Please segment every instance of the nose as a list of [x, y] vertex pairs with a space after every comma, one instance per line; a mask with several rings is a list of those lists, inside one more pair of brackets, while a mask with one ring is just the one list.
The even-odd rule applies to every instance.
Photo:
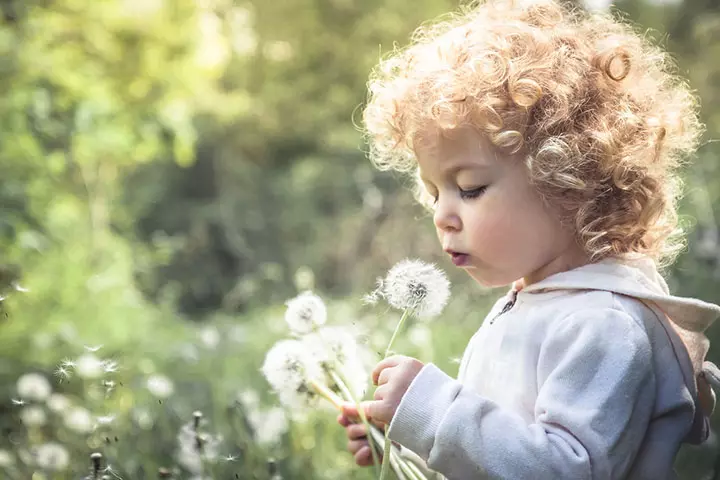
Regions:
[[438, 199], [433, 216], [434, 223], [438, 231], [458, 231], [462, 228], [462, 223], [459, 215], [452, 201], [443, 201], [442, 199]]

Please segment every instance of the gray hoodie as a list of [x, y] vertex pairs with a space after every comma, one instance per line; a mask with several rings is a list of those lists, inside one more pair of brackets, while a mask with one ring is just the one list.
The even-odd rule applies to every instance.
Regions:
[[660, 480], [677, 478], [671, 466], [682, 442], [701, 443], [708, 435], [707, 413], [699, 407], [697, 380], [708, 345], [703, 333], [720, 314], [720, 307], [699, 300], [672, 297], [652, 261], [645, 257], [620, 260], [608, 260], [560, 273], [518, 291], [514, 289], [497, 302], [466, 348], [456, 381], [431, 364], [425, 366], [405, 394], [389, 429], [390, 438], [416, 453], [429, 467], [451, 480], [482, 479], [607, 479]]

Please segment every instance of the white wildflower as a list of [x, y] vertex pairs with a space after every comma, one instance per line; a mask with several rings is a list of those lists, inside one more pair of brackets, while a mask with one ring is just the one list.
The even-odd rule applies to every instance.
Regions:
[[255, 440], [260, 446], [267, 447], [279, 443], [283, 434], [287, 432], [288, 428], [288, 420], [284, 410], [278, 406], [265, 411], [255, 411], [251, 413], [248, 418], [253, 430]]
[[151, 394], [157, 398], [162, 399], [168, 398], [174, 393], [174, 384], [167, 376], [157, 374], [149, 376], [146, 382], [146, 387]]
[[279, 397], [281, 402], [285, 405], [292, 408], [302, 408], [313, 404], [317, 397], [314, 391], [309, 385], [310, 381], [324, 378], [321, 366], [307, 350], [306, 346], [302, 342], [295, 340], [280, 340], [267, 353], [262, 369], [264, 375]]
[[41, 407], [35, 406], [31, 406], [25, 407], [20, 411], [20, 417], [22, 422], [28, 427], [37, 427], [45, 425], [47, 418], [45, 411]]
[[103, 362], [91, 353], [87, 353], [80, 356], [75, 363], [75, 370], [81, 378], [90, 379], [100, 378], [103, 374], [104, 370]]
[[302, 334], [310, 332], [319, 326], [324, 325], [327, 319], [327, 312], [325, 304], [321, 298], [314, 294], [308, 291], [301, 294], [286, 303], [287, 307], [285, 315], [285, 320], [293, 333]]
[[392, 267], [385, 279], [378, 282], [378, 287], [370, 296], [385, 298], [392, 307], [402, 310], [409, 310], [415, 316], [422, 318], [429, 318], [439, 315], [445, 306], [450, 296], [450, 284], [445, 274], [433, 265], [417, 260], [403, 260]]
[[69, 409], [64, 416], [64, 422], [66, 427], [78, 433], [86, 433], [91, 432], [94, 428], [94, 421], [92, 416], [89, 411], [84, 408], [79, 406], [76, 406]]
[[37, 464], [41, 469], [51, 471], [60, 471], [65, 470], [69, 463], [70, 457], [68, 452], [61, 444], [50, 442], [39, 446], [35, 450], [35, 459]]
[[15, 463], [15, 458], [12, 453], [4, 449], [0, 449], [0, 468], [8, 468], [12, 467]]
[[16, 387], [19, 396], [25, 400], [38, 401], [43, 401], [47, 399], [53, 391], [50, 383], [43, 375], [36, 373], [30, 373], [22, 376], [18, 379]]

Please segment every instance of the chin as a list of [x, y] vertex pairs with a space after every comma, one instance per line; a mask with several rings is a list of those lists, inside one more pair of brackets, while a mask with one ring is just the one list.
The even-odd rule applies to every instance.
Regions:
[[484, 275], [476, 270], [468, 273], [477, 283], [486, 288], [495, 288], [507, 286], [512, 284], [516, 279], [509, 280], [491, 276], [493, 275]]

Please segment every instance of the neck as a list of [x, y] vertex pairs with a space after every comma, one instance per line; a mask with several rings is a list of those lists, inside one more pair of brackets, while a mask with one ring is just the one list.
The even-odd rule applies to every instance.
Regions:
[[560, 255], [516, 282], [516, 288], [521, 289], [530, 285], [538, 282], [554, 274], [574, 269], [590, 263], [589, 259], [585, 253], [579, 247], [567, 250]]

